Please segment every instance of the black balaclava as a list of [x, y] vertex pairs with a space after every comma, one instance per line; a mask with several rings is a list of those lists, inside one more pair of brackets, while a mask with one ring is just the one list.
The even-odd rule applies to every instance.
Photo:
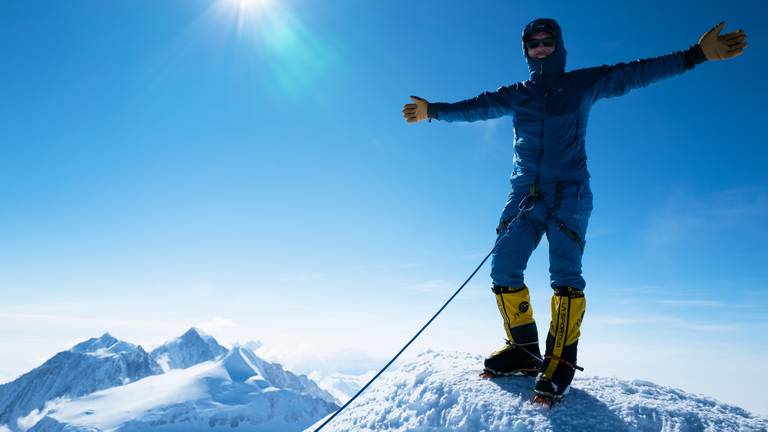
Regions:
[[[564, 72], [565, 68], [566, 52], [563, 41], [561, 29], [559, 25], [554, 19], [546, 18], [539, 18], [526, 25], [523, 31], [523, 51], [530, 74], [530, 80], [535, 83], [549, 83]], [[545, 31], [550, 33], [557, 39], [555, 49], [553, 53], [541, 60], [529, 57], [524, 42], [529, 35], [539, 31]]]

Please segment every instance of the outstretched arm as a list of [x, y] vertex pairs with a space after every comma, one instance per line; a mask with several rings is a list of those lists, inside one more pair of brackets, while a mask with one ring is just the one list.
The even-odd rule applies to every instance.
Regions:
[[407, 122], [412, 123], [427, 119], [435, 119], [447, 121], [472, 121], [492, 119], [500, 117], [511, 112], [516, 103], [514, 86], [500, 88], [494, 92], [485, 92], [474, 98], [454, 103], [430, 103], [424, 99], [411, 95], [412, 103], [404, 105], [403, 115]]
[[695, 45], [684, 51], [678, 51], [664, 56], [617, 64], [612, 66], [606, 66], [596, 69], [597, 75], [594, 85], [593, 100], [622, 95], [633, 89], [643, 87], [654, 82], [680, 74], [705, 61], [709, 61], [730, 59], [742, 54], [747, 45], [747, 37], [743, 29], [720, 36], [725, 23], [721, 22], [703, 35]]

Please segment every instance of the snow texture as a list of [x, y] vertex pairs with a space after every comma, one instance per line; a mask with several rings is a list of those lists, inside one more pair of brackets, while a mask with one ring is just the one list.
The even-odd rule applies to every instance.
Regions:
[[[582, 377], [575, 379], [571, 389], [562, 403], [551, 409], [530, 404], [534, 379], [527, 377], [512, 377], [487, 380], [478, 377], [483, 357], [462, 353], [427, 351], [393, 372], [385, 373], [356, 400], [324, 428], [323, 432], [340, 431], [510, 431], [514, 432], [575, 431], [654, 431], [675, 432], [768, 431], [768, 420], [754, 415], [740, 408], [724, 404], [710, 398], [691, 394], [643, 381], [624, 381], [612, 378]], [[321, 421], [306, 430], [313, 431]]]

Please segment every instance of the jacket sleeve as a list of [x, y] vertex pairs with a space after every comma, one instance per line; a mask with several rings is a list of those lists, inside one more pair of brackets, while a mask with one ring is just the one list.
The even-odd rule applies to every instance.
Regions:
[[644, 87], [654, 82], [675, 76], [693, 68], [698, 64], [707, 60], [700, 46], [696, 44], [687, 50], [674, 52], [663, 56], [633, 61], [628, 63], [620, 63], [610, 66], [603, 66], [596, 69], [596, 77], [593, 87], [593, 101], [603, 98], [620, 96], [634, 89]]
[[428, 106], [428, 115], [429, 119], [436, 119], [450, 122], [459, 121], [471, 122], [481, 120], [485, 120], [497, 118], [512, 112], [517, 103], [517, 85], [504, 86], [493, 92], [485, 92], [473, 98], [453, 103], [430, 103]]

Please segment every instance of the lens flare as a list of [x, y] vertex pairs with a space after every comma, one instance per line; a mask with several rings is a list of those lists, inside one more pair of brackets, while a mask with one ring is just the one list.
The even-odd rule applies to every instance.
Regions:
[[[236, 28], [237, 42], [243, 55], [239, 62], [260, 71], [252, 73], [259, 81], [271, 77], [271, 84], [275, 84], [285, 93], [298, 95], [317, 83], [333, 62], [335, 56], [327, 43], [306, 26], [302, 20], [285, 5], [277, 0], [219, 0], [219, 19]], [[263, 74], [264, 65], [270, 73]]]

